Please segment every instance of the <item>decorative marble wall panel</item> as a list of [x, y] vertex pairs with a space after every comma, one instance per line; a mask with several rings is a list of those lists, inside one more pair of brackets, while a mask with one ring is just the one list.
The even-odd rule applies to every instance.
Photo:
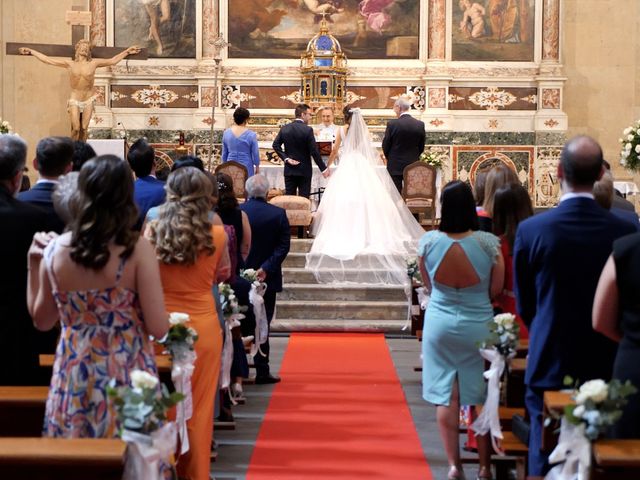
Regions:
[[446, 7], [445, 0], [430, 0], [429, 5], [428, 45], [428, 58], [431, 60], [445, 60], [446, 33]]
[[559, 88], [543, 88], [541, 96], [542, 100], [542, 108], [547, 109], [560, 109], [561, 107], [560, 97], [561, 93]]
[[106, 87], [102, 86], [96, 86], [95, 88], [94, 86], [95, 104], [97, 106], [105, 106], [106, 104], [105, 95]]
[[428, 88], [428, 108], [447, 108], [447, 98], [446, 93], [447, 89], [443, 87], [436, 88]]
[[557, 166], [560, 159], [561, 150], [561, 146], [552, 146], [550, 147], [538, 147], [537, 151], [536, 166], [534, 174], [534, 188], [533, 195], [535, 207], [551, 207], [557, 204], [560, 190], [560, 185], [557, 179]]
[[543, 27], [542, 50], [542, 61], [554, 62], [559, 60], [559, 31], [560, 9], [560, 0], [544, 0], [543, 7]]
[[211, 108], [215, 102], [218, 107], [217, 100], [217, 87], [202, 86], [200, 93], [200, 103], [201, 107], [206, 107]]
[[90, 0], [90, 10], [92, 13], [92, 24], [90, 30], [90, 40], [93, 45], [98, 46], [106, 46], [106, 9], [104, 0]]
[[111, 91], [111, 108], [139, 108], [143, 107], [156, 108], [198, 108], [198, 85], [113, 85]]
[[223, 108], [235, 108], [240, 105], [246, 108], [275, 109], [293, 109], [300, 99], [299, 85], [291, 86], [231, 86], [223, 85]]
[[392, 109], [395, 101], [399, 97], [407, 94], [407, 87], [401, 86], [387, 86], [383, 87], [365, 86], [350, 86], [348, 89], [348, 100], [350, 106], [366, 109]]
[[489, 87], [450, 87], [448, 99], [449, 103], [449, 110], [537, 110], [537, 87], [501, 87], [491, 86]]
[[501, 162], [514, 169], [523, 185], [532, 193], [534, 162], [534, 146], [454, 146], [452, 156], [452, 173], [454, 177], [473, 185], [477, 171]]

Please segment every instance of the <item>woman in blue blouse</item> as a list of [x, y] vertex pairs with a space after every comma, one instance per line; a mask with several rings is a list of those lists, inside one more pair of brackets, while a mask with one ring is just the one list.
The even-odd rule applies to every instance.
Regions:
[[222, 160], [224, 162], [232, 160], [240, 163], [246, 167], [249, 177], [255, 174], [259, 173], [259, 164], [260, 162], [259, 151], [256, 133], [248, 129], [247, 125], [250, 115], [249, 109], [238, 107], [233, 114], [234, 120], [234, 125], [224, 131], [223, 137]]

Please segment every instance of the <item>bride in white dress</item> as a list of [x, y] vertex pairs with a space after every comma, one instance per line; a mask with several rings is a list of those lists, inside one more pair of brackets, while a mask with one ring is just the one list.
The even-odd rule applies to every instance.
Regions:
[[418, 242], [424, 231], [407, 208], [386, 169], [380, 155], [371, 143], [368, 129], [358, 108], [346, 112], [347, 129], [343, 139], [338, 135], [334, 149], [339, 150], [340, 164], [332, 174], [321, 200], [313, 225], [314, 242], [306, 258], [306, 269], [312, 270], [319, 283], [343, 283], [405, 285], [407, 281], [407, 258], [416, 256]]

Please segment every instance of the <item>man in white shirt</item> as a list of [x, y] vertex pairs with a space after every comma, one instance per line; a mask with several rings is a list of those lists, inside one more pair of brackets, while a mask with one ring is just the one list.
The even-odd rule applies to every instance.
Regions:
[[329, 141], [333, 142], [335, 139], [337, 127], [334, 123], [334, 115], [333, 110], [329, 105], [321, 108], [319, 113], [321, 122], [314, 130], [314, 132], [317, 141]]

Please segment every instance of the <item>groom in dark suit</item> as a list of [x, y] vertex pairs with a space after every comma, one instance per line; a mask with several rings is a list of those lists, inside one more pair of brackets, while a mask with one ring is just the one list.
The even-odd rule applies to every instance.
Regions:
[[402, 193], [403, 173], [405, 167], [418, 160], [424, 150], [426, 139], [425, 126], [423, 122], [413, 118], [409, 112], [411, 104], [406, 98], [400, 97], [395, 103], [393, 109], [398, 118], [388, 122], [382, 144], [383, 152], [387, 160], [387, 169], [398, 191]]
[[618, 218], [597, 204], [592, 194], [593, 184], [604, 174], [602, 151], [596, 140], [582, 135], [569, 141], [563, 149], [557, 175], [561, 182], [563, 194], [558, 207], [523, 221], [518, 227], [514, 249], [514, 288], [519, 312], [529, 329], [529, 352], [525, 377], [527, 388], [525, 401], [531, 420], [529, 447], [529, 476], [543, 476], [548, 469], [548, 452], [541, 451], [543, 394], [545, 390], [557, 390], [563, 388], [563, 377], [568, 375], [581, 383], [594, 378], [610, 379], [617, 345], [592, 329], [592, 304], [599, 277], [608, 257], [611, 253], [613, 241], [622, 236], [636, 231], [634, 225]]
[[290, 195], [298, 195], [309, 199], [311, 188], [312, 172], [311, 157], [312, 157], [325, 178], [329, 176], [330, 172], [323, 161], [319, 152], [312, 129], [308, 124], [313, 115], [309, 106], [305, 104], [298, 104], [295, 109], [295, 120], [281, 128], [272, 146], [275, 152], [284, 162], [285, 194]]
[[31, 189], [18, 194], [18, 199], [36, 206], [46, 211], [51, 219], [53, 232], [62, 233], [65, 227], [64, 223], [54, 210], [52, 196], [55, 187], [58, 183], [59, 176], [64, 175], [71, 171], [74, 148], [73, 141], [67, 137], [46, 137], [37, 144], [34, 165], [39, 174], [37, 182]]

